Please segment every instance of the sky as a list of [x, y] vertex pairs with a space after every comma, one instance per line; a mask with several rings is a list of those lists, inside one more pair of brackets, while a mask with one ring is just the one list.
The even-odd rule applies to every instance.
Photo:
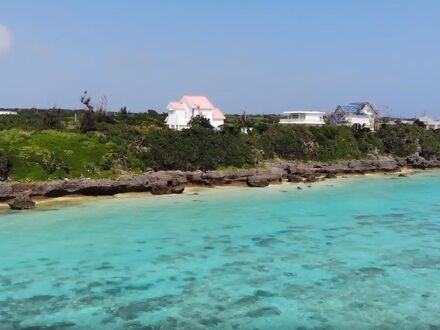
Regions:
[[169, 101], [178, 100], [184, 95], [205, 95], [226, 113], [280, 113], [284, 111], [306, 109], [331, 112], [337, 105], [355, 101], [369, 101], [378, 107], [383, 115], [410, 117], [426, 114], [440, 119], [440, 1], [434, 0], [143, 0], [0, 0], [0, 107], [46, 107], [81, 108], [80, 97], [86, 89], [96, 104], [105, 94], [110, 110], [117, 110], [124, 105], [134, 112], [150, 109], [165, 111]]

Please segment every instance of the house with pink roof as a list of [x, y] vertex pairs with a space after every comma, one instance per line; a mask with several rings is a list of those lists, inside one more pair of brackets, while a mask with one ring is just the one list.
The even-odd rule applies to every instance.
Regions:
[[217, 129], [224, 124], [225, 117], [221, 110], [215, 107], [206, 96], [185, 96], [179, 101], [173, 101], [169, 103], [167, 107], [168, 115], [166, 119], [166, 123], [169, 128], [180, 130], [182, 129], [189, 128], [188, 125], [189, 121], [194, 117], [200, 115], [208, 119], [213, 127]]

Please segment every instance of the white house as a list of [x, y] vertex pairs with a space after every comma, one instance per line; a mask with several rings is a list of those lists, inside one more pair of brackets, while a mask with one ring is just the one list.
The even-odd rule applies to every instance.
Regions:
[[288, 111], [284, 112], [285, 118], [280, 119], [280, 124], [301, 125], [305, 125], [320, 126], [325, 124], [324, 117], [325, 113], [316, 111]]
[[423, 116], [418, 119], [425, 124], [426, 129], [440, 129], [440, 120], [436, 120], [429, 118], [431, 117], [425, 116]]
[[374, 130], [375, 126], [375, 122], [379, 117], [378, 112], [374, 108], [369, 102], [356, 102], [345, 105], [339, 105], [330, 117], [330, 122], [334, 124], [362, 127]]
[[0, 110], [0, 115], [17, 115], [17, 112], [16, 111], [6, 110]]
[[180, 130], [182, 129], [189, 128], [188, 125], [189, 121], [194, 117], [200, 115], [208, 119], [212, 126], [217, 129], [224, 124], [225, 117], [221, 110], [213, 106], [212, 104], [206, 96], [185, 96], [179, 101], [174, 101], [169, 103], [167, 107], [168, 115], [166, 119], [166, 123], [169, 128]]

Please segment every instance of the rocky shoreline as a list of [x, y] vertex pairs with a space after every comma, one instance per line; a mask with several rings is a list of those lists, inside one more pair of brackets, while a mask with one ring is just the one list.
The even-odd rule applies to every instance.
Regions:
[[34, 198], [54, 198], [72, 195], [95, 196], [109, 196], [122, 193], [139, 192], [150, 192], [154, 195], [171, 194], [178, 194], [183, 192], [186, 186], [190, 185], [211, 187], [216, 186], [234, 184], [246, 184], [250, 187], [263, 187], [286, 180], [297, 183], [302, 182], [309, 183], [336, 177], [340, 175], [361, 174], [380, 172], [398, 172], [405, 168], [419, 169], [440, 168], [440, 160], [427, 160], [416, 154], [406, 158], [379, 157], [366, 160], [354, 160], [339, 162], [310, 162], [280, 161], [265, 164], [262, 168], [246, 170], [214, 171], [201, 172], [168, 171], [148, 172], [138, 175], [124, 175], [116, 180], [102, 179], [98, 180], [82, 179], [63, 180], [35, 183], [12, 183], [6, 182], [0, 183], [0, 202], [8, 203], [11, 209], [30, 209], [35, 207]]

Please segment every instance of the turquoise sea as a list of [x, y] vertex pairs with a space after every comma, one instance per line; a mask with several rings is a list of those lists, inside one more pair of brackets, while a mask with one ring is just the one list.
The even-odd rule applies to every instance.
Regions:
[[176, 196], [113, 198], [55, 209], [0, 214], [0, 329], [440, 329], [440, 172], [427, 172], [400, 179], [396, 175], [331, 180], [298, 190], [296, 185], [287, 184], [265, 188], [230, 188], [208, 189]]

